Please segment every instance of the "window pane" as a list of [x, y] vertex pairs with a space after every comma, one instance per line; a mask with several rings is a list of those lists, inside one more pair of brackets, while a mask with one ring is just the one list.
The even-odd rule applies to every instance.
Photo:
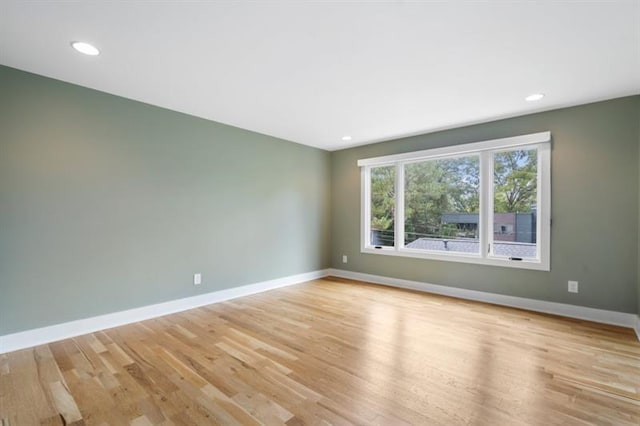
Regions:
[[478, 227], [479, 219], [479, 156], [473, 156], [433, 160], [405, 165], [405, 216], [404, 220], [405, 248], [445, 252], [479, 253]]
[[371, 245], [378, 246], [389, 246], [393, 247], [395, 242], [394, 224], [395, 202], [395, 166], [387, 166], [383, 167], [375, 167], [370, 169], [371, 177], [371, 220], [370, 224], [371, 234], [370, 239]]
[[532, 149], [505, 151], [494, 154], [494, 204], [493, 221], [494, 225], [492, 251], [494, 255], [526, 259], [537, 258], [536, 240], [537, 222], [537, 149]]

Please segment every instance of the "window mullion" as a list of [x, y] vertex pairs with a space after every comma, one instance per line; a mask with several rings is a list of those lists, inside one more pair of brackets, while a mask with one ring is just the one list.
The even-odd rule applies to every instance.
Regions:
[[362, 247], [367, 247], [371, 245], [371, 229], [370, 225], [371, 221], [371, 199], [370, 192], [371, 184], [370, 167], [363, 167], [361, 173], [361, 190], [362, 194], [361, 205], [362, 216], [363, 220], [362, 225], [362, 230], [361, 241]]
[[492, 159], [492, 154], [489, 152], [480, 152], [480, 205], [479, 230], [480, 254], [482, 258], [487, 258], [489, 254], [489, 245], [491, 242], [492, 227], [491, 212], [493, 206], [491, 192], [492, 194], [492, 172], [493, 168]]
[[394, 218], [395, 248], [397, 250], [404, 247], [404, 165], [399, 162], [396, 167], [395, 205], [396, 205]]

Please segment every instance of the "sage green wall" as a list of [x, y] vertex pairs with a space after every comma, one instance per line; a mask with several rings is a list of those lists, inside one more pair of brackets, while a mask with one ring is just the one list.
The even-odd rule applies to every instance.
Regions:
[[[0, 66], [0, 335], [329, 267], [406, 279], [640, 314], [640, 221], [638, 210], [640, 195], [640, 97], [632, 97], [493, 122], [329, 153], [269, 137]], [[551, 273], [364, 254], [359, 253], [360, 187], [357, 159], [541, 131], [551, 130], [553, 138], [552, 168], [553, 214]], [[566, 293], [566, 280], [580, 280], [580, 294]], [[203, 272], [204, 283], [197, 288], [192, 285], [192, 273]], [[342, 254], [350, 255], [348, 265], [341, 262]]]
[[[329, 227], [330, 153], [4, 67], [0, 67], [0, 335], [325, 268], [329, 265]], [[203, 285], [192, 286], [192, 273], [203, 273]]]
[[[640, 110], [640, 97], [636, 96], [508, 119], [332, 152], [332, 267], [360, 272], [449, 286], [625, 312], [637, 312], [638, 238], [639, 223], [638, 216], [639, 183], [638, 178], [638, 114]], [[360, 174], [355, 161], [359, 159], [538, 132], [547, 130], [552, 132], [552, 213], [551, 272], [544, 272], [450, 262], [406, 258], [360, 253]], [[580, 292], [575, 295], [567, 292], [567, 280], [578, 280]], [[348, 254], [348, 264], [342, 264], [341, 255]]]

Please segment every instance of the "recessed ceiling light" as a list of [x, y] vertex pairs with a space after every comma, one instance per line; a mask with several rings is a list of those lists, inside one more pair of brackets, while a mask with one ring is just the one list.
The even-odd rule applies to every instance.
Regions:
[[545, 95], [541, 93], [534, 93], [536, 94], [532, 94], [526, 97], [525, 100], [530, 102], [535, 101], [541, 100]]
[[352, 137], [347, 135], [345, 137], [344, 135], [341, 139], [344, 141], [351, 141], [352, 139]]
[[100, 52], [97, 48], [90, 44], [85, 42], [76, 41], [71, 43], [71, 46], [76, 50], [81, 53], [92, 56], [95, 56], [100, 54]]

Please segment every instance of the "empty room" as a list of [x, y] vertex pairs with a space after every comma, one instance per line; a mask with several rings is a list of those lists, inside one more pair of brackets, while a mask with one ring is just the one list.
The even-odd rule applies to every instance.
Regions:
[[0, 2], [0, 425], [640, 425], [640, 1], [131, 1], [4, 1]]

